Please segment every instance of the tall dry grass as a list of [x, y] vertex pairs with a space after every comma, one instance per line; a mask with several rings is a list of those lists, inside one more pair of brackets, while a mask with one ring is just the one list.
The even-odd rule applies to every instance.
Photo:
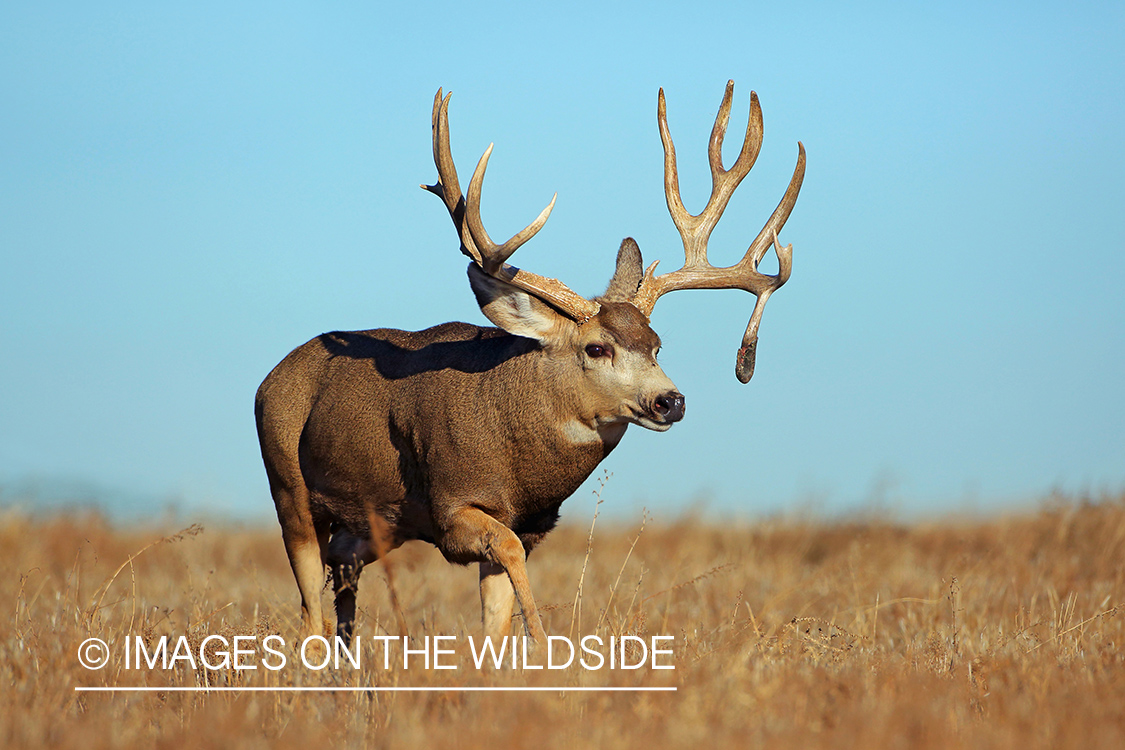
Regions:
[[[0, 685], [0, 745], [7, 747], [531, 747], [905, 747], [1125, 747], [1125, 496], [1096, 502], [1055, 502], [1032, 514], [982, 521], [923, 523], [776, 521], [718, 524], [697, 522], [609, 524], [563, 526], [532, 555], [528, 567], [549, 634], [674, 634], [675, 671], [564, 671], [384, 669], [367, 649], [362, 670], [219, 672], [189, 669], [125, 672], [117, 659], [101, 671], [86, 671], [76, 659], [78, 644], [93, 635], [118, 644], [126, 634], [188, 636], [278, 633], [292, 643], [298, 623], [296, 589], [276, 531], [210, 527], [178, 534], [112, 526], [93, 514], [35, 518], [11, 512], [0, 518]], [[393, 579], [410, 636], [479, 633], [475, 570], [448, 566], [431, 547], [408, 545], [392, 555]], [[675, 685], [675, 693], [75, 693], [75, 685], [195, 685]], [[398, 630], [382, 569], [375, 565], [364, 574], [357, 625], [360, 637]]]

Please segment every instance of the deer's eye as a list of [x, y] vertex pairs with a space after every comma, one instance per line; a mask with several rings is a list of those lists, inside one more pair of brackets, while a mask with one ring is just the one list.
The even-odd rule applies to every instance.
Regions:
[[585, 349], [588, 356], [592, 358], [598, 358], [608, 356], [611, 354], [611, 349], [607, 346], [600, 344], [593, 343], [587, 345]]

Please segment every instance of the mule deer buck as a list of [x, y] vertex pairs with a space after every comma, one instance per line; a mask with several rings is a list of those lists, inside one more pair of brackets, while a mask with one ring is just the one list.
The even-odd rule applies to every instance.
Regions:
[[[431, 542], [451, 563], [478, 563], [484, 632], [495, 637], [507, 635], [517, 600], [527, 633], [538, 643], [546, 639], [525, 569], [526, 556], [556, 524], [560, 506], [620, 441], [630, 423], [661, 432], [684, 417], [685, 399], [657, 362], [660, 340], [648, 322], [659, 297], [678, 289], [744, 289], [758, 297], [737, 357], [736, 376], [745, 384], [753, 373], [759, 323], [766, 300], [791, 276], [791, 246], [780, 246], [777, 236], [795, 204], [804, 175], [805, 153], [800, 142], [797, 165], [783, 198], [741, 260], [731, 267], [714, 267], [707, 261], [707, 241], [735, 189], [753, 166], [762, 142], [762, 119], [758, 98], [751, 92], [749, 120], [741, 151], [730, 170], [722, 167], [721, 148], [731, 109], [734, 82], [728, 82], [708, 145], [713, 186], [707, 207], [694, 217], [684, 209], [679, 193], [675, 151], [666, 121], [664, 92], [658, 95], [658, 123], [663, 144], [667, 206], [683, 240], [686, 262], [679, 270], [657, 276], [655, 262], [644, 269], [637, 243], [628, 238], [620, 245], [614, 274], [604, 295], [588, 300], [559, 282], [507, 264], [509, 256], [544, 226], [555, 198], [530, 225], [499, 246], [487, 234], [480, 215], [482, 185], [492, 146], [482, 156], [463, 196], [449, 146], [448, 97], [438, 90], [432, 112], [433, 151], [439, 179], [425, 188], [444, 200], [469, 263], [468, 278], [482, 312], [497, 328], [453, 322], [417, 332], [383, 329], [322, 334], [294, 350], [268, 375], [257, 392], [255, 414], [261, 449], [287, 552], [301, 594], [303, 632], [318, 635], [323, 627], [320, 595], [329, 565], [335, 592], [338, 636], [351, 639], [357, 583], [362, 567], [410, 539]], [[772, 245], [780, 262], [776, 276], [759, 272], [757, 266]]]

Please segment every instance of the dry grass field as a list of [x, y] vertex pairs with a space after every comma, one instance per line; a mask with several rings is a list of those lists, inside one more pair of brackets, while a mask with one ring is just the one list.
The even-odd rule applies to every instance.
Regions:
[[[180, 661], [171, 669], [126, 670], [120, 660], [125, 636], [188, 638], [194, 648], [205, 635], [277, 635], [295, 642], [299, 600], [276, 529], [204, 528], [159, 541], [169, 530], [115, 527], [90, 514], [31, 517], [11, 511], [0, 516], [0, 682], [0, 747], [436, 747], [618, 748], [631, 747], [1125, 747], [1125, 497], [1045, 502], [1040, 510], [998, 519], [901, 524], [872, 520], [844, 522], [785, 520], [723, 524], [656, 519], [619, 524], [570, 518], [530, 557], [529, 572], [550, 635], [672, 635], [675, 670], [500, 670], [403, 668], [397, 659], [387, 671], [374, 648], [364, 647], [362, 668], [311, 670], [297, 665], [293, 649], [284, 670], [211, 671]], [[399, 549], [388, 568], [408, 635], [478, 635], [475, 570], [448, 566], [431, 547], [420, 545]], [[677, 692], [221, 692], [77, 693], [76, 685], [204, 686], [675, 686]], [[381, 564], [364, 573], [357, 624], [361, 643], [400, 629]], [[77, 662], [78, 645], [91, 636], [108, 641], [114, 654], [107, 668], [90, 672]]]

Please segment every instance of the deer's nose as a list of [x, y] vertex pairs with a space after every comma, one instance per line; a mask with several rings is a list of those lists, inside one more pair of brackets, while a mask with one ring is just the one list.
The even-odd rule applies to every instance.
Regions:
[[671, 391], [657, 397], [654, 403], [654, 409], [659, 415], [663, 416], [666, 422], [671, 423], [679, 421], [683, 418], [685, 411], [685, 397], [680, 393], [676, 391]]

